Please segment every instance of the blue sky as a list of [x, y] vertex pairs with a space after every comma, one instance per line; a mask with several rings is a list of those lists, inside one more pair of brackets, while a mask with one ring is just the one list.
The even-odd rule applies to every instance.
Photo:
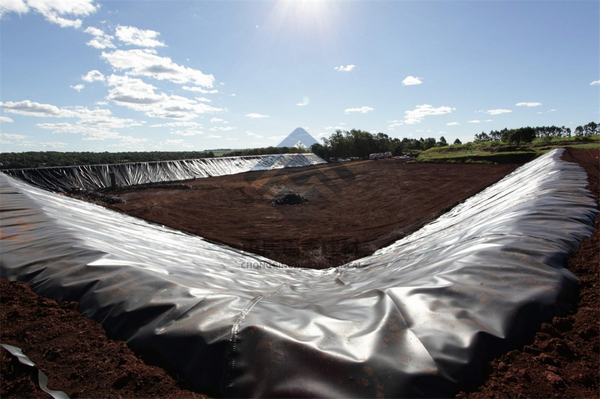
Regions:
[[574, 127], [599, 120], [600, 98], [600, 3], [596, 1], [346, 1], [317, 0], [241, 1], [188, 1], [0, 0], [0, 151], [178, 151], [275, 146], [289, 133], [301, 126], [319, 140], [338, 130], [360, 129], [401, 138], [444, 137], [448, 140], [472, 141], [474, 134], [497, 129], [547, 125]]

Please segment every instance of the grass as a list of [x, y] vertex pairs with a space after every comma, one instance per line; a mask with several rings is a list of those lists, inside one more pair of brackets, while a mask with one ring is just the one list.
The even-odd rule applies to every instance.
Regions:
[[575, 148], [594, 149], [600, 148], [600, 135], [585, 137], [576, 137], [569, 140], [564, 138], [557, 138], [550, 140], [537, 139], [532, 143], [517, 145], [498, 142], [470, 143], [462, 145], [456, 145], [441, 147], [434, 147], [422, 152], [414, 162], [433, 162], [456, 163], [523, 163], [534, 159], [539, 156], [556, 148], [571, 147]]

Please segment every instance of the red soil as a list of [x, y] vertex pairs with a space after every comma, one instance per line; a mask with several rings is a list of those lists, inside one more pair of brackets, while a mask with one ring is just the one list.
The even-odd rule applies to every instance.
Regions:
[[[314, 267], [336, 265], [358, 258], [407, 234], [462, 200], [472, 195], [514, 168], [507, 165], [412, 165], [378, 161], [295, 170], [289, 173], [273, 172], [253, 172], [243, 175], [201, 180], [187, 183], [194, 188], [186, 190], [146, 190], [145, 209], [136, 207], [138, 192], [110, 193], [130, 201], [117, 206], [152, 220], [162, 215], [179, 221], [178, 227], [223, 242], [244, 247], [282, 261], [289, 261], [299, 254], [303, 255], [301, 264]], [[196, 393], [183, 389], [161, 369], [145, 364], [122, 343], [108, 340], [101, 326], [76, 312], [76, 303], [61, 303], [38, 297], [26, 284], [0, 279], [0, 341], [20, 347], [48, 376], [50, 389], [63, 391], [72, 397], [202, 397]], [[471, 393], [461, 393], [457, 397], [599, 397], [600, 285], [598, 249], [600, 241], [598, 226], [600, 218], [596, 218], [596, 229], [592, 238], [583, 242], [581, 250], [568, 261], [568, 266], [581, 280], [579, 302], [575, 311], [542, 326], [529, 345], [504, 355], [490, 363], [490, 377], [482, 387]], [[0, 391], [1, 397], [49, 397], [36, 388], [34, 377], [5, 351], [0, 349], [2, 364]], [[599, 198], [598, 150], [567, 150], [563, 159], [579, 162], [588, 172], [591, 191]], [[308, 205], [272, 206], [267, 202], [285, 187], [309, 199]], [[168, 201], [176, 203], [171, 209], [185, 209], [184, 218], [164, 209]], [[181, 198], [189, 195], [195, 207], [182, 208]], [[308, 229], [300, 228], [300, 221], [310, 221]], [[324, 181], [309, 183], [309, 176]], [[253, 210], [249, 219], [247, 209], [251, 205]], [[246, 217], [242, 220], [233, 216], [237, 213]], [[353, 240], [350, 245], [342, 240]]]
[[[518, 165], [410, 164], [393, 160], [378, 160], [249, 173], [196, 180], [187, 183], [188, 190], [180, 184], [175, 184], [173, 189], [164, 188], [148, 190], [121, 190], [106, 193], [125, 202], [108, 207], [143, 219], [192, 233], [208, 239], [259, 254], [291, 266], [311, 268], [325, 268], [340, 265], [365, 256], [404, 237], [447, 211], [458, 203], [487, 187], [515, 169]], [[301, 195], [309, 202], [303, 205], [272, 205], [270, 201], [290, 192]]]

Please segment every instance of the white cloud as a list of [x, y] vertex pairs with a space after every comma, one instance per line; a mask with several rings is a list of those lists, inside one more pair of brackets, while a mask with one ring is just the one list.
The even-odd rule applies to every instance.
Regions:
[[204, 89], [200, 87], [195, 87], [183, 86], [182, 88], [185, 90], [195, 92], [199, 92], [203, 94], [214, 94], [218, 93], [218, 90], [217, 89], [209, 90]]
[[210, 135], [206, 136], [207, 139], [211, 139], [220, 138], [223, 136], [215, 135]]
[[0, 122], [8, 123], [12, 123], [13, 121], [14, 120], [10, 118], [5, 116], [0, 116]]
[[145, 30], [139, 29], [135, 27], [129, 26], [123, 26], [119, 25], [116, 29], [116, 35], [118, 39], [122, 42], [126, 44], [144, 47], [160, 47], [165, 46], [165, 44], [156, 39], [161, 33], [151, 30]]
[[451, 122], [446, 124], [448, 125], [446, 126], [457, 126], [461, 124], [458, 122]]
[[119, 136], [119, 134], [111, 129], [110, 128], [85, 126], [80, 125], [71, 123], [64, 122], [62, 123], [40, 123], [35, 125], [43, 129], [50, 130], [54, 133], [60, 133], [79, 134], [88, 135], [92, 137], [96, 137], [115, 138]]
[[359, 113], [367, 113], [374, 110], [373, 108], [366, 106], [365, 106], [358, 108], [353, 108], [347, 109], [343, 112], [346, 113], [346, 114], [358, 112]]
[[213, 101], [207, 98], [201, 97], [195, 97], [195, 98], [197, 101], [209, 103]]
[[254, 133], [247, 131], [247, 135], [255, 138], [263, 138], [264, 136]]
[[19, 14], [23, 14], [29, 12], [29, 8], [27, 4], [22, 0], [4, 0], [0, 5], [0, 16], [4, 15], [5, 13], [14, 12]]
[[112, 42], [115, 36], [108, 35], [102, 30], [98, 28], [89, 26], [83, 32], [90, 34], [95, 37], [85, 44], [89, 46], [100, 49], [111, 48], [117, 48]]
[[556, 109], [551, 109], [547, 112], [556, 112]]
[[19, 0], [3, 0], [0, 6], [0, 16], [10, 12], [15, 12], [20, 14], [24, 14], [30, 11], [36, 12], [42, 14], [49, 22], [57, 24], [62, 27], [72, 27], [77, 28], [81, 27], [82, 21], [79, 19], [70, 19], [64, 18], [64, 16], [79, 17], [84, 17], [96, 12], [99, 6], [94, 4], [94, 0], [70, 0], [66, 1], [56, 0], [29, 0], [26, 2]]
[[224, 119], [220, 118], [211, 118], [210, 121], [211, 123], [220, 122], [224, 122]]
[[238, 96], [234, 93], [230, 94], [230, 96], [234, 97]]
[[188, 136], [203, 135], [204, 133], [203, 131], [192, 129], [185, 129], [187, 130], [182, 130], [172, 131], [171, 134], [183, 136]]
[[412, 76], [407, 76], [402, 82], [402, 84], [407, 86], [410, 85], [418, 85], [422, 84], [422, 82], [421, 78]]
[[351, 64], [348, 64], [350, 65], [336, 67], [334, 68], [336, 71], [345, 72], [349, 72], [353, 70], [356, 66]]
[[268, 115], [264, 115], [257, 113], [250, 113], [245, 115], [248, 117], [253, 118], [266, 118], [270, 117]]
[[[120, 140], [125, 140], [129, 141], [139, 139], [134, 139], [129, 136], [123, 136], [113, 129], [139, 125], [137, 122], [130, 120], [123, 120], [119, 118], [110, 117], [104, 120], [80, 120], [77, 124], [67, 123], [41, 123], [36, 125], [43, 129], [50, 130], [54, 133], [58, 134], [62, 133], [77, 134], [83, 134], [83, 140], [98, 140], [98, 141], [111, 139]], [[147, 139], [141, 139], [144, 141]]]
[[43, 104], [26, 100], [18, 102], [0, 102], [0, 107], [4, 108], [5, 112], [28, 116], [45, 117], [55, 117], [60, 118], [77, 116], [74, 112], [66, 109], [62, 109], [50, 104]]
[[298, 103], [297, 102], [297, 106], [305, 106], [309, 104], [309, 100], [308, 98], [304, 98], [302, 102]]
[[75, 85], [70, 85], [70, 87], [79, 92], [85, 87], [83, 84], [79, 84]]
[[104, 75], [100, 72], [97, 70], [91, 70], [93, 71], [89, 71], [86, 75], [81, 77], [82, 80], [88, 82], [100, 81], [104, 81], [105, 79]]
[[14, 134], [0, 133], [0, 138], [2, 138], [12, 140], [22, 140], [27, 138], [27, 136], [18, 134]]
[[403, 125], [404, 123], [403, 121], [399, 120], [388, 120], [387, 122], [389, 123], [388, 128], [390, 130], [394, 130], [394, 127]]
[[111, 115], [111, 111], [107, 109], [89, 109], [85, 107], [70, 107], [60, 108], [50, 104], [41, 104], [27, 100], [19, 102], [12, 102], [0, 103], [0, 107], [4, 108], [6, 112], [14, 113], [27, 116], [61, 118], [71, 118], [78, 119], [76, 123], [65, 122], [59, 123], [41, 123], [36, 125], [42, 129], [51, 130], [55, 133], [65, 133], [82, 134], [86, 140], [122, 139], [124, 137], [114, 130], [143, 125], [135, 120], [115, 117]]
[[503, 109], [491, 109], [493, 110], [480, 111], [478, 112], [483, 112], [488, 114], [491, 115], [498, 115], [506, 113], [511, 113], [512, 111], [513, 110]]
[[46, 17], [47, 20], [60, 26], [61, 27], [67, 27], [80, 28], [82, 24], [82, 22], [80, 19], [72, 20], [60, 17], [55, 13], [49, 13]]
[[158, 80], [167, 80], [179, 84], [192, 83], [199, 86], [212, 87], [215, 79], [212, 75], [207, 75], [198, 70], [179, 65], [173, 62], [170, 58], [157, 56], [155, 50], [145, 49], [135, 49], [131, 50], [119, 50], [109, 53], [103, 52], [101, 56], [104, 59], [116, 70], [128, 70], [127, 75], [138, 76], [145, 76], [154, 78]]
[[180, 139], [176, 140], [169, 139], [165, 141], [165, 144], [170, 145], [176, 145], [184, 143], [184, 142], [185, 141]]
[[342, 130], [346, 127], [342, 126], [346, 124], [345, 123], [341, 123], [337, 126], [328, 126], [323, 129], [326, 130]]
[[34, 147], [38, 146], [38, 143], [30, 140], [24, 140], [16, 144], [17, 146], [22, 147]]
[[54, 12], [60, 15], [71, 15], [84, 17], [94, 13], [100, 6], [94, 4], [94, 0], [70, 0], [66, 1], [56, 0], [28, 0], [27, 5], [32, 9], [44, 15], [48, 13]]
[[413, 110], [405, 111], [405, 116], [404, 123], [409, 124], [415, 124], [419, 123], [427, 116], [434, 115], [438, 115], [449, 114], [455, 109], [447, 106], [443, 106], [435, 108], [428, 104], [422, 104], [424, 105], [419, 105]]
[[154, 91], [156, 87], [150, 84], [144, 82], [140, 79], [136, 78], [131, 78], [127, 76], [111, 75], [106, 79], [108, 86], [114, 86], [115, 88], [110, 90], [107, 99], [120, 103], [152, 104], [157, 103], [164, 99], [161, 95], [156, 94]]
[[112, 75], [107, 78], [107, 82], [109, 86], [115, 86], [109, 92], [107, 99], [111, 100], [120, 105], [139, 111], [143, 111], [148, 116], [153, 117], [177, 119], [192, 119], [203, 113], [210, 113], [222, 111], [222, 109], [213, 107], [207, 105], [188, 98], [174, 95], [168, 95], [164, 93], [157, 94], [153, 85], [148, 84], [137, 78], [132, 78], [125, 76]]
[[226, 127], [220, 126], [216, 127], [213, 127], [208, 130], [213, 131], [231, 131], [237, 129], [237, 127], [225, 126]]
[[[121, 128], [135, 126], [141, 126], [142, 124], [136, 120], [120, 118], [111, 116], [111, 111], [107, 109], [90, 109], [83, 107], [57, 108], [58, 112], [57, 112], [50, 108], [55, 106], [53, 106], [46, 104], [41, 104], [47, 107], [46, 108], [38, 107], [40, 109], [44, 109], [48, 108], [55, 112], [50, 116], [66, 118], [79, 118], [78, 124], [84, 126], [101, 126], [113, 128]], [[35, 114], [32, 116], [40, 116]]]
[[600, 85], [600, 80], [595, 80], [597, 81], [593, 81], [589, 84], [592, 85]]
[[134, 144], [138, 144], [143, 142], [147, 142], [149, 140], [146, 138], [136, 138], [129, 136], [120, 136], [118, 139], [120, 140], [122, 144], [130, 145]]
[[543, 104], [539, 102], [518, 102], [520, 103], [516, 103], [516, 106], [536, 107], [540, 106]]
[[466, 123], [470, 123], [477, 124], [482, 122], [479, 120], [471, 120]]
[[68, 146], [68, 144], [63, 142], [43, 142], [39, 143], [40, 146], [46, 148], [50, 148], [55, 149], [64, 148]]
[[74, 110], [77, 114], [77, 118], [79, 118], [78, 125], [92, 127], [99, 127], [109, 129], [117, 129], [141, 126], [144, 124], [134, 119], [122, 118], [111, 116], [111, 111], [107, 109], [96, 109], [92, 110], [82, 107], [75, 107]]
[[197, 122], [189, 121], [178, 121], [174, 122], [170, 122], [161, 124], [156, 124], [149, 126], [152, 127], [202, 127], [202, 125]]

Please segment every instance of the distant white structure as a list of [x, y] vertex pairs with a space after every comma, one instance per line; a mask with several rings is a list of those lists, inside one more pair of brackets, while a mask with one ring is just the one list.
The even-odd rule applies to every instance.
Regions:
[[310, 149], [301, 141], [298, 141], [294, 146], [293, 144], [292, 148], [297, 148], [301, 150], [306, 150]]

